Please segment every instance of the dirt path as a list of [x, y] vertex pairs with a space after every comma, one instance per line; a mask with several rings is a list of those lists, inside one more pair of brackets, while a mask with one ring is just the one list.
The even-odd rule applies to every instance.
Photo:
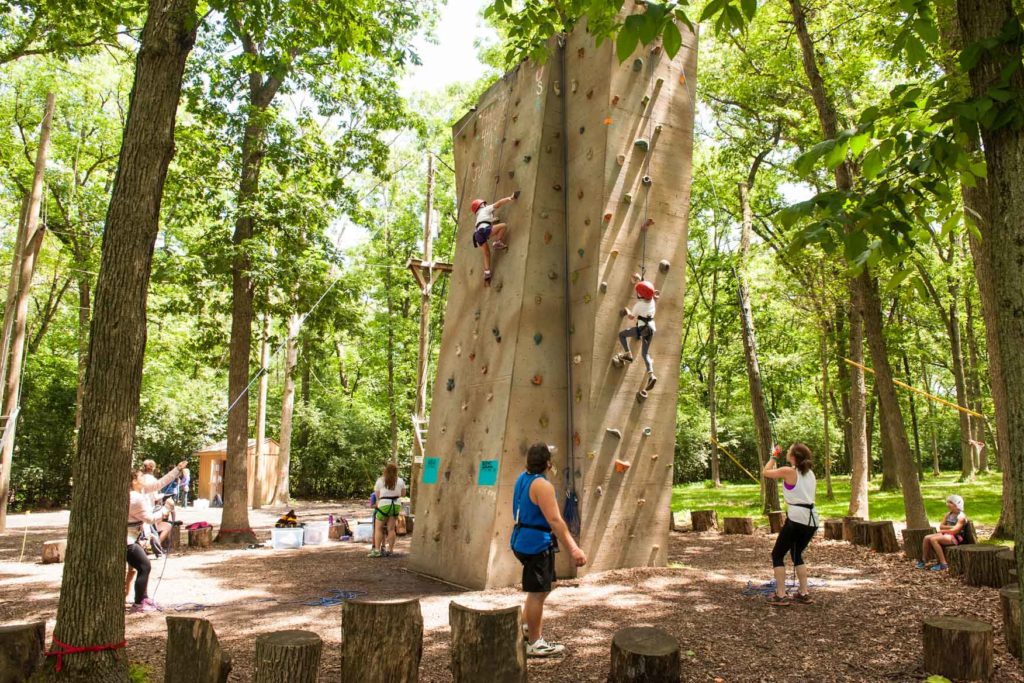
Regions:
[[[673, 533], [670, 545], [671, 568], [612, 571], [561, 584], [549, 601], [546, 637], [566, 644], [570, 654], [559, 660], [530, 662], [531, 681], [603, 681], [607, 675], [609, 642], [616, 629], [629, 625], [658, 625], [679, 638], [683, 649], [683, 681], [921, 681], [920, 619], [933, 614], [964, 614], [996, 625], [996, 681], [1024, 683], [1024, 671], [1008, 656], [1002, 632], [997, 590], [962, 586], [942, 574], [918, 571], [898, 556], [880, 556], [846, 544], [816, 540], [807, 555], [817, 582], [815, 605], [772, 609], [760, 597], [743, 595], [749, 581], [759, 585], [770, 578], [769, 554], [773, 539], [762, 531], [752, 537]], [[421, 681], [448, 681], [448, 603], [453, 599], [474, 606], [508, 606], [520, 602], [518, 591], [465, 592], [405, 571], [406, 557], [369, 559], [366, 544], [337, 543], [291, 551], [220, 549], [172, 556], [157, 587], [161, 563], [155, 564], [151, 591], [169, 613], [192, 614], [209, 619], [237, 665], [230, 681], [250, 681], [255, 635], [276, 629], [299, 628], [317, 631], [326, 642], [321, 671], [323, 681], [338, 680], [341, 606], [310, 604], [336, 590], [378, 598], [420, 597], [426, 626]], [[0, 535], [0, 624], [45, 619], [52, 629], [62, 566], [18, 563], [24, 520], [15, 517], [11, 527], [19, 532]], [[152, 681], [163, 680], [165, 626], [162, 614], [126, 616], [130, 658], [152, 667]], [[28, 534], [26, 557], [36, 558], [43, 539], [60, 537], [66, 518], [35, 516]], [[308, 519], [324, 518], [329, 510], [360, 518], [367, 511], [352, 503], [305, 505], [299, 516]], [[253, 512], [253, 524], [266, 536], [280, 509]], [[398, 551], [408, 553], [408, 539], [399, 539]]]

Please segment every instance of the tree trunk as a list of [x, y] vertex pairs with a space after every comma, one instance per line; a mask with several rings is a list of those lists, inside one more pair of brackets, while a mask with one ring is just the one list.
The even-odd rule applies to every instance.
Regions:
[[827, 500], [834, 501], [834, 493], [832, 483], [831, 470], [832, 454], [828, 398], [830, 391], [827, 344], [827, 330], [823, 328], [820, 343], [820, 361], [822, 372], [822, 384], [821, 399], [823, 418], [823, 442]]
[[[710, 430], [713, 440], [718, 441], [716, 378], [717, 352], [716, 322], [717, 304], [718, 268], [716, 263], [712, 272], [712, 279], [708, 344], [708, 378], [707, 378]], [[717, 488], [721, 486], [719, 453], [717, 447], [713, 444], [711, 448], [711, 478], [713, 486]], [[715, 245], [717, 254], [717, 222], [715, 230], [716, 236]]]
[[1005, 586], [1000, 589], [1000, 603], [1003, 620], [1003, 632], [1007, 648], [1011, 655], [1019, 661], [1022, 659], [1021, 642], [1013, 636], [1021, 631], [1021, 611], [1022, 605], [1020, 589], [1018, 585], [1014, 584]]
[[22, 256], [24, 252], [26, 225], [30, 195], [25, 195], [22, 200], [17, 233], [15, 240], [3, 319], [2, 337], [0, 337], [0, 393], [6, 384], [6, 378], [8, 370], [8, 364], [19, 286]]
[[[391, 269], [385, 269], [386, 306], [387, 312], [387, 385], [388, 405], [390, 424], [390, 462], [397, 464], [398, 460], [398, 423], [395, 390], [395, 345], [394, 334], [392, 284]], [[387, 253], [391, 252], [391, 227], [390, 218], [386, 218], [385, 241]]]
[[[915, 460], [917, 464], [918, 477], [919, 481], [923, 481], [924, 477], [924, 466], [920, 444], [919, 425], [914, 392], [910, 392], [909, 397], [909, 401], [914, 442]], [[913, 379], [911, 375], [908, 357], [905, 351], [902, 351], [901, 357], [904, 373], [904, 382], [910, 386], [913, 386]]]
[[630, 627], [621, 629], [615, 633], [612, 639], [610, 672], [608, 679], [608, 683], [676, 683], [680, 680], [681, 670], [680, 646], [677, 640], [664, 630], [653, 627]]
[[415, 599], [392, 602], [347, 601], [342, 607], [342, 656], [340, 681], [354, 681], [400, 683], [413, 683], [417, 682], [423, 642], [423, 619], [419, 601]]
[[290, 498], [290, 483], [289, 479], [295, 396], [295, 370], [297, 362], [297, 338], [302, 321], [302, 315], [295, 313], [289, 319], [287, 333], [284, 372], [284, 383], [282, 393], [282, 410], [280, 432], [280, 444], [277, 467], [276, 491], [274, 497], [275, 504], [287, 505]]
[[164, 683], [225, 683], [232, 668], [231, 659], [222, 649], [213, 627], [206, 619], [176, 616], [166, 616], [168, 634], [165, 659], [165, 672]]
[[904, 552], [908, 559], [922, 561], [922, 545], [924, 537], [937, 532], [934, 526], [917, 529], [907, 528], [903, 530], [902, 535]]
[[250, 481], [249, 485], [252, 509], [262, 508], [263, 498], [262, 482], [264, 477], [266, 428], [266, 418], [270, 354], [269, 338], [271, 331], [270, 315], [265, 312], [263, 322], [260, 346], [260, 377], [258, 381], [257, 419], [256, 430], [256, 445], [253, 472], [250, 473]]
[[[139, 50], [118, 167], [106, 220], [96, 292], [78, 448], [73, 467], [74, 485], [68, 531], [68, 554], [63, 573], [52, 649], [59, 649], [56, 640], [74, 646], [115, 646], [124, 640], [125, 524], [132, 450], [138, 411], [146, 337], [146, 306], [153, 248], [158, 234], [161, 197], [167, 169], [174, 152], [174, 127], [185, 61], [194, 43], [199, 19], [195, 12], [196, 0], [151, 0]], [[109, 650], [64, 656], [61, 673], [47, 667], [56, 679], [126, 681], [128, 659]]]
[[993, 627], [982, 622], [952, 617], [932, 617], [924, 620], [923, 629], [924, 670], [930, 674], [935, 674], [952, 679], [978, 680], [987, 681], [991, 678], [993, 666]]
[[50, 138], [50, 131], [55, 99], [53, 93], [47, 93], [44, 115], [41, 124], [32, 187], [25, 217], [24, 239], [22, 252], [18, 260], [20, 269], [11, 335], [10, 357], [6, 369], [3, 415], [7, 417], [0, 450], [0, 533], [6, 529], [6, 515], [11, 468], [17, 423], [17, 411], [20, 404], [20, 390], [26, 339], [26, 332], [32, 280], [36, 261], [45, 233], [45, 226], [39, 227], [40, 208], [43, 198], [43, 184]]
[[873, 521], [870, 526], [870, 532], [871, 546], [873, 550], [879, 553], [897, 553], [900, 549], [896, 536], [893, 523], [890, 521]]
[[[979, 351], [975, 326], [975, 319], [971, 294], [969, 290], [964, 298], [966, 314], [966, 331], [968, 352], [966, 373], [968, 402], [966, 406], [978, 413], [982, 412], [982, 399], [979, 369]], [[985, 443], [984, 419], [969, 416], [972, 437], [975, 441]], [[977, 464], [979, 472], [987, 473], [989, 460], [986, 447], [981, 447], [977, 452], [979, 460]]]
[[871, 526], [873, 522], [865, 520], [861, 520], [852, 522], [852, 543], [861, 546], [870, 547], [871, 543]]
[[[882, 475], [880, 490], [888, 492], [897, 491], [901, 488], [897, 474], [897, 465], [894, 453], [892, 440], [887, 432], [886, 423], [879, 417], [879, 441], [881, 457]], [[915, 467], [915, 477], [916, 475], [916, 465]]]
[[5, 683], [31, 680], [32, 673], [39, 667], [45, 642], [46, 622], [31, 623], [0, 626], [0, 680]]
[[[839, 364], [848, 368], [849, 382], [848, 402], [849, 406], [849, 428], [851, 467], [851, 494], [848, 515], [866, 519], [869, 515], [868, 483], [870, 478], [869, 457], [865, 408], [866, 391], [864, 371], [855, 365], [847, 365], [843, 359], [838, 359]], [[863, 345], [863, 319], [854, 297], [851, 296], [850, 310], [849, 357], [855, 363], [863, 365], [864, 360]]]
[[256, 638], [255, 651], [255, 683], [316, 683], [319, 678], [319, 667], [323, 642], [318, 634], [309, 631], [297, 630], [285, 630], [262, 635]]
[[779, 534], [785, 521], [785, 513], [782, 511], [772, 511], [768, 513], [769, 528], [770, 534]]
[[[877, 405], [877, 388], [873, 387], [871, 396], [868, 400], [866, 408], [866, 432], [867, 454], [867, 476], [869, 480], [874, 477], [874, 465], [875, 459], [873, 456], [874, 432], [876, 422], [875, 418]], [[883, 444], [881, 436], [879, 434], [879, 445], [880, 451]]]
[[[1024, 574], [1024, 478], [1024, 393], [1018, 389], [1024, 385], [1024, 357], [1020, 352], [1020, 340], [1024, 338], [1024, 240], [1024, 189], [1019, 181], [1024, 174], [1024, 132], [1017, 126], [1006, 125], [996, 128], [982, 125], [981, 129], [987, 166], [987, 182], [989, 205], [989, 230], [981, 235], [990, 245], [992, 298], [997, 304], [995, 314], [995, 348], [990, 347], [990, 359], [997, 356], [1004, 388], [1017, 387], [1016, 391], [1004, 391], [1007, 419], [1005, 458], [1012, 475], [1012, 491], [1005, 491], [1014, 507], [1014, 536], [1019, 576]], [[961, 34], [966, 45], [992, 40], [995, 46], [981, 53], [969, 75], [974, 97], [983, 98], [992, 86], [999, 87], [1004, 73], [1008, 74], [1011, 90], [1018, 93], [1024, 86], [1024, 67], [1020, 34], [1021, 28], [1013, 3], [1009, 0], [958, 0], [957, 5]], [[1012, 98], [1008, 104], [994, 103], [996, 109], [1019, 106], [1018, 98]], [[1017, 637], [1024, 640], [1024, 631]]]
[[[952, 373], [954, 378], [957, 403], [965, 408], [969, 402], [967, 398], [960, 325], [958, 301], [959, 297], [959, 285], [952, 282], [949, 286], [950, 298], [949, 307], [946, 317], [952, 363]], [[961, 482], [972, 481], [975, 473], [973, 450], [970, 442], [972, 438], [969, 416], [961, 411], [957, 411], [960, 431], [960, 442], [962, 465]]]
[[494, 683], [526, 683], [527, 671], [525, 645], [522, 635], [521, 609], [517, 606], [502, 609], [482, 610], [462, 606], [453, 601], [449, 605], [449, 621], [451, 629], [451, 658], [450, 667], [455, 683], [486, 681]]
[[824, 540], [835, 540], [839, 541], [843, 540], [843, 520], [839, 519], [834, 520], [825, 520], [823, 527], [823, 536]]
[[[753, 214], [749, 199], [749, 189], [747, 183], [741, 181], [738, 185], [740, 201], [743, 215], [740, 245], [740, 269], [737, 275], [740, 301], [742, 335], [754, 422], [757, 433], [758, 452], [760, 468], [767, 463], [773, 447], [770, 421], [766, 408], [759, 364], [755, 329], [746, 279], [746, 264], [752, 230]], [[780, 507], [776, 480], [761, 476], [761, 486], [764, 514], [776, 510]]]
[[702, 532], [717, 528], [717, 512], [714, 510], [695, 510], [691, 512], [691, 523], [694, 532]]
[[84, 395], [85, 376], [88, 364], [89, 340], [89, 327], [91, 315], [91, 294], [92, 280], [91, 276], [85, 273], [78, 273], [78, 286], [79, 302], [77, 335], [78, 339], [78, 369], [76, 395], [75, 426], [76, 441], [82, 422], [82, 403]]
[[729, 535], [735, 534], [738, 535], [752, 535], [755, 529], [753, 518], [747, 517], [725, 517], [724, 522], [723, 533]]

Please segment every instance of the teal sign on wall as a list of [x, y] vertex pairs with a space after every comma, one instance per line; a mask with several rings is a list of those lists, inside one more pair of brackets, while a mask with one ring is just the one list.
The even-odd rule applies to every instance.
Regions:
[[422, 484], [437, 484], [438, 476], [440, 458], [436, 457], [426, 457], [424, 460], [422, 480]]
[[485, 460], [480, 462], [478, 476], [478, 485], [483, 486], [496, 486], [498, 475], [498, 460]]

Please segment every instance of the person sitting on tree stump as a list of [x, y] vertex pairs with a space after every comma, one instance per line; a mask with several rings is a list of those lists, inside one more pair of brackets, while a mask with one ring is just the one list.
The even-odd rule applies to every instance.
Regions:
[[786, 592], [786, 573], [784, 558], [789, 551], [799, 582], [799, 588], [794, 600], [801, 604], [809, 604], [814, 602], [808, 591], [808, 569], [801, 555], [816, 533], [819, 522], [815, 509], [816, 479], [812, 467], [812, 453], [804, 443], [793, 443], [786, 454], [787, 466], [779, 467], [777, 461], [782, 451], [777, 445], [762, 471], [764, 477], [771, 479], [783, 479], [784, 499], [787, 504], [787, 519], [778, 536], [772, 552], [772, 558], [775, 580], [775, 591], [768, 602], [774, 606], [787, 606], [792, 603]]
[[626, 328], [619, 333], [619, 341], [624, 351], [614, 356], [612, 363], [618, 367], [622, 367], [624, 363], [633, 361], [629, 340], [633, 338], [641, 339], [641, 354], [645, 364], [647, 373], [646, 391], [651, 391], [657, 380], [653, 367], [653, 360], [650, 354], [650, 346], [656, 330], [654, 319], [656, 310], [656, 300], [660, 295], [651, 282], [641, 279], [641, 275], [637, 273], [632, 276], [635, 287], [635, 293], [638, 300], [631, 309], [626, 309], [626, 315], [630, 321], [636, 320], [636, 324]]
[[[948, 569], [945, 554], [943, 547], [959, 545], [964, 542], [964, 528], [967, 522], [964, 512], [964, 501], [962, 497], [952, 493], [946, 500], [948, 512], [939, 527], [939, 532], [925, 536], [922, 542], [922, 559], [916, 563], [916, 568], [921, 569], [929, 568], [934, 571], [940, 571]], [[937, 562], [928, 567], [928, 563], [930, 551], [934, 553]]]
[[[397, 464], [389, 463], [382, 474], [375, 483], [374, 495], [376, 503], [374, 514], [374, 538], [373, 547], [369, 553], [370, 557], [392, 556], [397, 534], [397, 522], [401, 511], [400, 498], [405, 495], [406, 485], [403, 479], [398, 476]], [[384, 541], [385, 531], [387, 536], [387, 549], [384, 548]]]
[[527, 595], [523, 608], [523, 618], [526, 628], [527, 644], [526, 651], [528, 657], [545, 657], [562, 654], [564, 645], [547, 643], [542, 636], [542, 628], [544, 604], [555, 579], [555, 554], [558, 550], [559, 539], [568, 549], [576, 566], [581, 567], [587, 563], [587, 557], [577, 544], [559, 510], [554, 487], [544, 475], [551, 467], [551, 448], [539, 442], [528, 449], [526, 470], [520, 474], [515, 483], [512, 502], [515, 524], [511, 537], [511, 548], [523, 567], [522, 588]]
[[493, 236], [493, 245], [495, 249], [506, 250], [507, 246], [505, 239], [507, 225], [503, 222], [496, 222], [495, 212], [502, 207], [518, 198], [520, 192], [516, 191], [512, 195], [498, 200], [490, 205], [484, 199], [475, 199], [470, 206], [475, 216], [475, 226], [473, 234], [473, 245], [482, 249], [484, 265], [484, 279], [485, 285], [489, 286], [492, 277], [491, 262], [491, 246], [489, 242]]

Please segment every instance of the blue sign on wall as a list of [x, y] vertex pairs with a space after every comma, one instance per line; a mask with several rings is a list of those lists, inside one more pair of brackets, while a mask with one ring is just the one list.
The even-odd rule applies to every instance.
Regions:
[[480, 462], [478, 476], [478, 485], [483, 486], [496, 486], [498, 475], [498, 460], [485, 460]]
[[426, 457], [424, 460], [422, 480], [422, 484], [437, 484], [438, 476], [440, 458], [436, 457]]

